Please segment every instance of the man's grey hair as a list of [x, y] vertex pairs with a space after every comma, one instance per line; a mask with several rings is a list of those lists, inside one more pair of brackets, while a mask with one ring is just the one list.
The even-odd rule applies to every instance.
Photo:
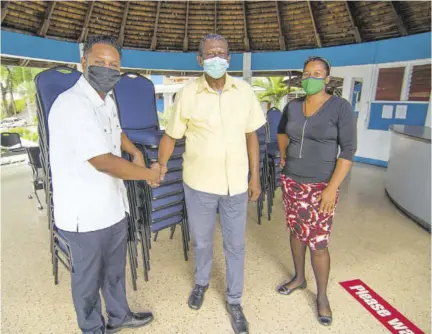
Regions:
[[206, 41], [211, 40], [217, 40], [224, 41], [227, 47], [228, 54], [229, 52], [229, 46], [227, 41], [222, 35], [216, 34], [206, 34], [201, 40], [199, 44], [199, 55], [202, 55], [204, 44]]

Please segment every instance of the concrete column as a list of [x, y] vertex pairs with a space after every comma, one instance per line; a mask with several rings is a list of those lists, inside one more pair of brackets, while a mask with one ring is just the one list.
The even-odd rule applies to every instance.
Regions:
[[[84, 44], [82, 43], [79, 44], [80, 57], [80, 61], [83, 56], [83, 50]], [[77, 65], [77, 69], [79, 72], [83, 72], [83, 69], [81, 63], [79, 62]]]
[[431, 127], [432, 129], [432, 117], [431, 113], [432, 113], [431, 107], [432, 101], [432, 97], [430, 97], [429, 104], [428, 108], [427, 113], [425, 124], [425, 126]]
[[355, 82], [354, 77], [344, 77], [342, 92], [342, 97], [351, 103], [353, 95], [353, 91], [354, 85]]
[[244, 53], [243, 56], [243, 79], [250, 84], [251, 84], [252, 77], [251, 62], [251, 53]]

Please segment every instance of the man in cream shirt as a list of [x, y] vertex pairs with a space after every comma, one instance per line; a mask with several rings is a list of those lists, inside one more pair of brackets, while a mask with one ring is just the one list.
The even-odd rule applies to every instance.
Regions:
[[[256, 130], [265, 124], [265, 116], [251, 86], [226, 74], [230, 59], [227, 41], [221, 35], [207, 35], [200, 43], [198, 62], [204, 69], [204, 76], [186, 85], [177, 95], [173, 113], [160, 144], [159, 159], [162, 180], [167, 170], [166, 164], [174, 149], [175, 141], [186, 136], [186, 147], [183, 170], [184, 186], [189, 223], [195, 247], [195, 285], [189, 297], [188, 304], [191, 309], [198, 310], [202, 305], [205, 292], [209, 285], [212, 266], [213, 237], [218, 209], [223, 236], [227, 275], [227, 309], [231, 317], [231, 323], [235, 333], [248, 333], [248, 325], [241, 306], [241, 300], [243, 289], [244, 269], [245, 231], [248, 197], [250, 201], [256, 201], [260, 194], [259, 171], [259, 144]], [[250, 179], [248, 183], [248, 171], [250, 171]]]
[[[98, 334], [119, 332], [122, 328], [127, 328], [144, 326], [152, 321], [153, 316], [151, 312], [135, 313], [130, 311], [126, 297], [125, 282], [125, 273], [127, 242], [127, 223], [126, 214], [128, 207], [123, 180], [145, 180], [151, 182], [158, 181], [160, 174], [158, 165], [153, 165], [154, 170], [145, 168], [143, 155], [122, 132], [117, 114], [115, 103], [108, 94], [120, 78], [120, 67], [121, 51], [112, 37], [90, 37], [84, 47], [84, 56], [81, 60], [84, 72], [76, 84], [57, 98], [51, 109], [48, 122], [50, 147], [49, 155], [52, 175], [55, 224], [70, 246], [72, 261], [72, 295], [79, 326], [82, 332]], [[109, 320], [106, 326], [101, 307], [100, 290], [102, 291]], [[132, 164], [121, 157], [121, 149], [134, 157]]]

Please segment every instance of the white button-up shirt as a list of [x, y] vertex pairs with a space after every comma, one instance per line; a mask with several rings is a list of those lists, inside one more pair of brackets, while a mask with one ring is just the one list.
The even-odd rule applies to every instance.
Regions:
[[112, 226], [123, 219], [128, 208], [128, 204], [125, 187], [123, 181], [98, 171], [88, 162], [91, 158], [108, 153], [121, 157], [121, 129], [115, 104], [112, 98], [108, 95], [104, 101], [82, 75], [77, 83], [58, 97], [51, 108], [48, 123], [49, 127], [50, 159], [53, 187], [54, 218], [56, 226], [63, 230], [73, 232], [88, 232], [102, 229]]

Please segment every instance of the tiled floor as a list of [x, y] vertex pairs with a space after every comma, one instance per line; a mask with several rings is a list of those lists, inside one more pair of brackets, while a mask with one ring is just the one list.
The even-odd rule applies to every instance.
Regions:
[[[274, 289], [279, 282], [293, 273], [288, 240], [279, 192], [276, 199], [273, 218], [270, 222], [264, 220], [261, 226], [256, 225], [255, 206], [250, 206], [247, 233], [247, 258], [245, 278], [244, 309], [250, 323], [251, 333], [384, 333], [388, 331], [339, 286], [338, 282], [357, 278], [361, 279], [426, 333], [430, 333], [430, 235], [397, 211], [385, 196], [383, 182], [386, 170], [357, 164], [343, 186], [330, 245], [332, 260], [329, 293], [335, 321], [330, 329], [317, 324], [314, 306], [315, 287], [311, 267], [307, 266], [308, 289], [288, 297], [278, 295]], [[30, 170], [26, 165], [16, 166], [9, 165], [1, 168], [1, 273], [2, 333], [78, 333], [70, 291], [70, 275], [61, 267], [60, 284], [54, 287], [51, 269], [46, 213], [37, 211], [35, 201], [27, 199], [30, 188]], [[129, 303], [134, 310], [150, 308], [155, 314], [155, 320], [149, 327], [126, 333], [232, 333], [224, 307], [225, 272], [220, 233], [216, 231], [215, 258], [212, 280], [203, 308], [197, 312], [191, 311], [185, 302], [192, 286], [193, 268], [193, 252], [189, 262], [184, 262], [181, 247], [180, 234], [176, 232], [174, 240], [169, 240], [168, 233], [161, 233], [152, 250], [152, 268], [149, 282], [145, 283], [141, 275], [137, 292], [128, 287]]]

